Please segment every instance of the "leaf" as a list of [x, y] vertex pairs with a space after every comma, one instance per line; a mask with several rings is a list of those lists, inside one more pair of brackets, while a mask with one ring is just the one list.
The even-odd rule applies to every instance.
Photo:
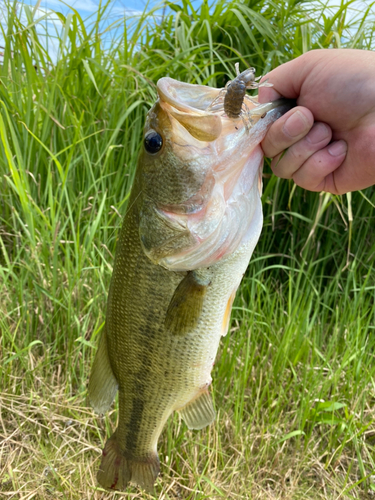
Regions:
[[100, 92], [97, 86], [95, 78], [92, 72], [88, 62], [86, 59], [82, 59], [82, 62], [84, 66], [89, 77], [93, 83], [95, 87], [95, 88], [100, 96], [103, 97]]
[[306, 435], [305, 434], [302, 430], [296, 430], [289, 433], [277, 441], [277, 445], [278, 444], [292, 438], [296, 436], [302, 435]]
[[347, 405], [343, 403], [336, 402], [332, 402], [328, 401], [330, 402], [318, 403], [318, 404], [316, 408], [317, 412], [322, 411], [328, 412], [332, 412], [339, 409], [346, 407]]

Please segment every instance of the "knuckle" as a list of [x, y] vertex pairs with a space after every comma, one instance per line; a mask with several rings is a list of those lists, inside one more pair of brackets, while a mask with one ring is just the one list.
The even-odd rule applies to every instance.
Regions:
[[281, 178], [288, 179], [292, 177], [293, 173], [290, 173], [286, 167], [286, 165], [282, 154], [279, 154], [272, 160], [271, 164], [271, 168], [275, 175], [276, 175]]
[[285, 147], [280, 139], [281, 134], [277, 126], [277, 122], [275, 122], [270, 128], [262, 144], [263, 149], [267, 157], [273, 158], [280, 154], [285, 148]]
[[290, 147], [288, 150], [288, 155], [289, 159], [292, 163], [297, 165], [300, 166], [306, 161], [306, 154], [302, 154], [305, 152], [302, 152], [300, 148], [296, 147]]
[[274, 146], [274, 140], [272, 130], [272, 126], [262, 142], [262, 148], [266, 157], [270, 158], [274, 158], [278, 152], [276, 148]]

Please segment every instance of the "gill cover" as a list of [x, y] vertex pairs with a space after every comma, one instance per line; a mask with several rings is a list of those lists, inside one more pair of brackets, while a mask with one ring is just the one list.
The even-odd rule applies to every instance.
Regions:
[[[158, 154], [149, 154], [145, 150], [141, 156], [139, 166], [142, 170], [142, 204], [139, 229], [142, 246], [146, 254], [154, 263], [174, 271], [187, 271], [209, 266], [234, 252], [245, 241], [254, 248], [259, 237], [262, 225], [261, 188], [261, 175], [263, 156], [260, 144], [268, 128], [285, 110], [268, 106], [266, 115], [252, 111], [251, 127], [245, 125], [242, 120], [234, 121], [221, 113], [206, 110], [221, 90], [208, 87], [188, 84], [168, 78], [162, 78], [158, 83], [159, 100], [149, 113], [145, 128], [145, 136], [152, 129], [162, 136], [163, 146]], [[258, 108], [255, 102], [253, 108]]]

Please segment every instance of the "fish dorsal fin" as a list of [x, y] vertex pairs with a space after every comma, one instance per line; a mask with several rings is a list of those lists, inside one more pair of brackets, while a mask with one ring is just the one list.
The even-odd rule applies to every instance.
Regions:
[[194, 271], [190, 271], [179, 284], [175, 291], [168, 308], [165, 320], [165, 327], [167, 331], [173, 335], [177, 335], [181, 336], [193, 331], [197, 324], [202, 312], [204, 300], [210, 280], [206, 280], [198, 277]]
[[216, 415], [211, 396], [210, 395], [207, 389], [205, 389], [194, 399], [181, 409], [178, 410], [178, 411], [185, 422], [189, 429], [194, 429], [198, 430], [203, 428], [212, 423], [215, 419]]
[[106, 334], [104, 330], [101, 337], [98, 349], [96, 353], [90, 376], [88, 387], [88, 401], [97, 413], [102, 414], [106, 412], [112, 404], [118, 388], [118, 384], [111, 368], [108, 353]]

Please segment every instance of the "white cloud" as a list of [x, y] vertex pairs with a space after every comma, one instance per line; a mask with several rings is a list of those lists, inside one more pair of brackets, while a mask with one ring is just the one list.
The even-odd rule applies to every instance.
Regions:
[[113, 7], [110, 12], [117, 16], [123, 16], [125, 15], [133, 17], [138, 17], [142, 15], [144, 11], [142, 10], [135, 9], [123, 7]]
[[[62, 27], [62, 23], [53, 11], [42, 8], [38, 8], [34, 13], [32, 8], [34, 7], [20, 4], [17, 7], [17, 15], [20, 20], [22, 25], [26, 28], [34, 23], [35, 29], [38, 35], [38, 38], [42, 45], [47, 49], [50, 56], [53, 61], [57, 61], [57, 57], [59, 44], [56, 37], [59, 32], [60, 34]], [[4, 4], [0, 5], [0, 23], [5, 27], [7, 23], [8, 9]], [[33, 13], [33, 22], [30, 22], [26, 14], [26, 8], [29, 8], [31, 13]], [[5, 40], [1, 31], [0, 34], [0, 46], [5, 46]]]
[[[72, 7], [80, 13], [93, 13], [99, 10], [99, 1], [91, 0], [66, 0], [66, 5], [59, 0], [42, 0], [40, 5], [47, 9], [51, 9], [62, 12], [71, 11], [68, 6]], [[113, 0], [106, 11], [116, 15], [124, 15], [135, 16], [143, 14], [143, 9], [124, 6], [122, 2], [118, 0]], [[34, 0], [28, 0], [35, 4], [38, 3]], [[137, 1], [137, 6], [142, 3], [140, 0]]]
[[[72, 6], [76, 10], [80, 12], [81, 11], [92, 13], [97, 11], [100, 3], [90, 0], [72, 0], [65, 3]], [[58, 0], [45, 0], [40, 4], [49, 9], [53, 9], [59, 11], [68, 9], [68, 7]]]

